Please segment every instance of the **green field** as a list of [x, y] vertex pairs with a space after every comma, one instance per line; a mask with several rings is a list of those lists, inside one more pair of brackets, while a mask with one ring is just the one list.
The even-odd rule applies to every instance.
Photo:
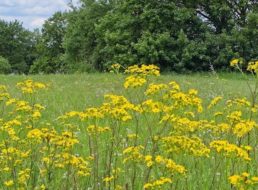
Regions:
[[[3, 174], [0, 178], [1, 182], [0, 189], [16, 189], [20, 187], [26, 189], [113, 189], [117, 190], [128, 189], [160, 189], [169, 190], [226, 189], [233, 189], [228, 180], [229, 176], [240, 175], [244, 172], [249, 172], [246, 178], [240, 177], [235, 189], [246, 189], [255, 190], [257, 178], [251, 178], [257, 175], [258, 160], [257, 155], [257, 124], [252, 125], [250, 131], [244, 131], [242, 136], [238, 138], [237, 124], [247, 124], [251, 121], [256, 121], [257, 113], [249, 118], [249, 107], [242, 104], [231, 107], [226, 106], [226, 101], [245, 97], [250, 98], [247, 81], [254, 87], [254, 81], [237, 73], [199, 73], [188, 75], [169, 73], [163, 74], [159, 77], [150, 76], [148, 83], [162, 83], [167, 84], [172, 81], [176, 81], [181, 87], [181, 91], [174, 93], [198, 99], [192, 106], [191, 100], [183, 100], [183, 102], [172, 95], [173, 102], [163, 100], [158, 96], [144, 96], [147, 85], [137, 89], [126, 89], [122, 86], [127, 75], [108, 73], [96, 73], [94, 74], [59, 75], [33, 75], [29, 76], [7, 75], [0, 75], [0, 84], [5, 85], [12, 98], [28, 101], [33, 111], [35, 103], [39, 103], [45, 107], [41, 112], [41, 117], [34, 120], [32, 110], [21, 112], [17, 111], [11, 112], [5, 111], [19, 108], [19, 103], [14, 103], [14, 108], [5, 107], [5, 103], [1, 104], [0, 126], [3, 125], [1, 140], [0, 164]], [[87, 113], [86, 108], [102, 106], [106, 94], [124, 95], [135, 107], [139, 104], [142, 109], [146, 109], [143, 113], [131, 110], [130, 105], [126, 108], [127, 103], [115, 103], [109, 102], [110, 109], [105, 111], [100, 107], [98, 113], [105, 112], [106, 116], [102, 118], [95, 118], [92, 111]], [[22, 94], [15, 84], [28, 79], [47, 84], [48, 88], [31, 95]], [[151, 97], [167, 106], [180, 106], [171, 111], [148, 111], [144, 102]], [[124, 121], [109, 113], [115, 109], [128, 112], [133, 117], [128, 121]], [[76, 111], [88, 114], [88, 119], [78, 119], [76, 113], [69, 116], [63, 120], [55, 120], [71, 111]], [[20, 153], [16, 155], [12, 153], [5, 155], [13, 147], [22, 152], [29, 151], [28, 155], [19, 162]], [[207, 108], [213, 98], [218, 96], [223, 97], [222, 102], [210, 110]], [[81, 171], [80, 164], [86, 164], [90, 168], [86, 176], [77, 176], [76, 172]], [[175, 114], [177, 119], [161, 123], [161, 119], [168, 114], [172, 116]], [[166, 143], [165, 139], [173, 139], [174, 146], [178, 148], [175, 152], [169, 152], [170, 140]], [[199, 95], [204, 109], [203, 113], [198, 113], [195, 106], [198, 105]], [[18, 127], [7, 122], [13, 119], [21, 122]], [[223, 145], [212, 145], [212, 143], [219, 143], [225, 140], [233, 144]], [[224, 147], [225, 154], [219, 154], [220, 150], [216, 152], [216, 146]], [[198, 95], [190, 95], [189, 89], [198, 89]], [[87, 161], [76, 164], [76, 160], [79, 155]], [[249, 145], [253, 148], [251, 153], [242, 147]], [[223, 130], [220, 124], [225, 124], [232, 129]], [[232, 116], [237, 111], [242, 111], [243, 116]], [[213, 116], [217, 112], [222, 112], [218, 119]], [[232, 124], [230, 117], [238, 117]], [[65, 155], [71, 155], [71, 160], [67, 161]], [[13, 133], [19, 136], [18, 140], [12, 137]], [[46, 126], [55, 132], [45, 131]], [[185, 113], [193, 112], [194, 118]], [[15, 132], [6, 136], [12, 128]], [[178, 144], [180, 139], [187, 139]], [[94, 125], [100, 128], [89, 128]], [[47, 138], [53, 138], [49, 143]], [[103, 129], [108, 126], [108, 131]], [[153, 139], [160, 138], [157, 142]], [[71, 141], [71, 146], [66, 143]], [[245, 180], [250, 179], [250, 184]], [[105, 130], [97, 133], [97, 130]], [[6, 159], [11, 161], [5, 163]], [[247, 161], [250, 157], [252, 161]], [[195, 129], [191, 130], [192, 125]]]
[[[0, 75], [0, 84], [5, 84], [14, 96], [19, 96], [21, 95], [15, 87], [16, 83], [28, 79], [32, 79], [36, 81], [45, 82], [51, 85], [48, 91], [43, 92], [37, 96], [39, 102], [48, 107], [47, 117], [55, 118], [63, 114], [68, 111], [75, 110], [82, 110], [87, 107], [99, 105], [103, 102], [103, 96], [108, 93], [125, 94], [122, 81], [124, 80], [125, 76], [108, 73], [105, 74], [98, 73], [94, 74], [61, 75], [37, 75], [21, 76], [13, 75], [15, 76]], [[246, 80], [238, 73], [223, 73], [215, 75], [211, 73], [204, 73], [187, 75], [171, 73], [162, 75], [158, 78], [153, 79], [152, 82], [158, 83], [174, 81], [178, 82], [182, 88], [187, 89], [193, 88], [198, 90], [200, 95], [207, 103], [216, 96], [222, 96], [226, 98], [231, 98], [239, 96], [249, 96], [248, 88], [246, 84]]]

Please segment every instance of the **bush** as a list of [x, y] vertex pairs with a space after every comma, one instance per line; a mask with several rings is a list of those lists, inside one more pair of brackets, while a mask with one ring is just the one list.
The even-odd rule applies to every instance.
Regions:
[[0, 74], [7, 74], [11, 72], [11, 65], [10, 65], [8, 60], [1, 56], [0, 57]]

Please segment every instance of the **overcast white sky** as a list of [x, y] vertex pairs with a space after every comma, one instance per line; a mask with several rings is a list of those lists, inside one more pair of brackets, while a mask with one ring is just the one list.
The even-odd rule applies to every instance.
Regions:
[[51, 15], [57, 11], [64, 11], [70, 8], [67, 5], [70, 0], [0, 0], [0, 19], [10, 21], [12, 21], [16, 19], [22, 22], [24, 27], [29, 29], [32, 30], [35, 28], [40, 28], [46, 19], [50, 17]]

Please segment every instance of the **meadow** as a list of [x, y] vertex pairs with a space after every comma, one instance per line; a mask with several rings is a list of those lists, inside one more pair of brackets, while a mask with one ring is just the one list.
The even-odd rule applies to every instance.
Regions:
[[0, 154], [0, 189], [7, 189], [146, 189], [241, 189], [257, 189], [258, 180], [257, 135], [258, 131], [256, 98], [252, 99], [249, 87], [255, 89], [255, 82], [251, 76], [244, 77], [239, 73], [200, 73], [188, 75], [183, 75], [172, 73], [166, 73], [159, 75], [159, 70], [156, 66], [128, 67], [126, 74], [116, 73], [118, 68], [114, 67], [115, 73], [104, 73], [65, 75], [0, 76], [0, 100], [1, 149]]
[[[123, 81], [125, 76], [121, 74], [107, 73], [91, 73], [87, 74], [59, 75], [52, 74], [54, 75], [0, 75], [0, 84], [6, 85], [10, 93], [16, 97], [20, 97], [21, 95], [19, 89], [15, 87], [17, 83], [29, 79], [36, 81], [44, 82], [50, 85], [50, 89], [42, 92], [36, 97], [39, 102], [48, 107], [48, 112], [43, 114], [48, 118], [56, 118], [61, 115], [70, 110], [82, 110], [87, 107], [100, 105], [103, 102], [105, 94], [110, 93], [125, 95], [126, 91], [123, 87]], [[185, 89], [193, 88], [198, 90], [201, 97], [204, 98], [205, 103], [208, 104], [211, 99], [217, 96], [222, 96], [226, 98], [231, 98], [244, 95], [242, 96], [249, 97], [249, 90], [244, 79], [240, 74], [235, 72], [229, 73], [219, 73], [215, 74], [211, 73], [206, 73], [190, 74], [186, 75], [173, 73], [164, 73], [159, 78], [155, 78], [153, 82], [164, 83], [171, 81], [176, 81]]]

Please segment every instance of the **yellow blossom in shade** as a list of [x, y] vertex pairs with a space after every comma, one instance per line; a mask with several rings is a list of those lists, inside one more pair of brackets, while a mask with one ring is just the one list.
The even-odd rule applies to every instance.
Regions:
[[238, 64], [242, 64], [243, 63], [242, 59], [239, 59], [235, 58], [230, 61], [230, 66], [232, 66], [232, 67], [237, 65]]
[[13, 180], [8, 180], [10, 181], [5, 181], [4, 184], [5, 186], [10, 187], [14, 185], [14, 184]]
[[250, 71], [257, 73], [258, 69], [258, 60], [254, 61], [252, 61], [248, 63], [248, 65], [247, 70]]
[[111, 69], [115, 69], [116, 70], [121, 68], [121, 65], [119, 64], [112, 64], [111, 67]]

